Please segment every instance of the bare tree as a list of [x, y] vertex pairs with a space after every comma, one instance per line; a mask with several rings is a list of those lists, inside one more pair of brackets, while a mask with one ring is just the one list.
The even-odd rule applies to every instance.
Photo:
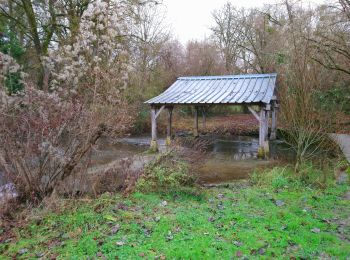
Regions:
[[318, 52], [313, 59], [320, 64], [327, 68], [327, 69], [334, 70], [350, 75], [350, 25], [349, 2], [345, 0], [340, 0], [340, 5], [322, 6], [318, 8], [318, 18], [315, 32], [309, 39]]
[[227, 72], [244, 72], [242, 73], [253, 72], [263, 73], [273, 70], [273, 64], [274, 58], [271, 54], [272, 51], [276, 51], [276, 45], [274, 41], [277, 37], [275, 28], [281, 25], [267, 12], [263, 12], [257, 9], [238, 9], [233, 7], [231, 3], [227, 3], [219, 10], [213, 12], [213, 17], [215, 22], [215, 26], [211, 28], [213, 38], [220, 50], [225, 60], [225, 64]]
[[165, 12], [162, 5], [158, 2], [154, 1], [145, 1], [141, 2], [137, 1], [129, 1], [123, 8], [126, 13], [125, 17], [128, 34], [128, 43], [131, 52], [132, 64], [134, 68], [138, 71], [138, 86], [141, 88], [146, 88], [151, 79], [151, 72], [157, 67], [159, 59], [159, 55], [164, 45], [169, 40], [169, 31], [167, 28], [165, 21]]
[[225, 70], [224, 65], [219, 53], [218, 49], [208, 40], [202, 41], [189, 41], [186, 47], [185, 62], [186, 66], [185, 75], [217, 75], [224, 74]]

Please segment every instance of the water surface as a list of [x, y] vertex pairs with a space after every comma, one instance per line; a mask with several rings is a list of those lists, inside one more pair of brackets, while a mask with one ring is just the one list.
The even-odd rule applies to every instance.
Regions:
[[255, 170], [273, 166], [278, 164], [279, 160], [288, 157], [288, 151], [281, 141], [270, 142], [270, 159], [266, 160], [257, 159], [257, 155], [259, 146], [259, 142], [258, 138], [249, 136], [220, 137], [216, 136], [211, 136], [209, 137], [204, 137], [211, 142], [208, 148], [208, 157], [198, 169], [196, 173], [199, 177], [199, 181], [204, 184], [220, 183], [249, 178], [249, 174], [255, 171]]
[[[270, 160], [263, 160], [257, 159], [258, 146], [258, 138], [249, 136], [236, 136], [232, 137], [212, 136], [203, 136], [202, 138], [208, 141], [207, 155], [194, 171], [197, 176], [200, 183], [207, 184], [220, 183], [249, 178], [249, 174], [258, 169], [263, 168], [270, 167], [277, 164], [281, 158], [285, 158], [288, 156], [288, 152], [280, 141], [275, 141], [270, 143]], [[118, 155], [123, 153], [125, 150], [125, 154], [132, 153], [136, 151], [144, 151], [148, 148], [150, 141], [149, 136], [139, 136], [120, 139], [114, 144], [115, 149]], [[161, 150], [165, 150], [165, 142], [164, 138], [160, 138], [158, 142]]]

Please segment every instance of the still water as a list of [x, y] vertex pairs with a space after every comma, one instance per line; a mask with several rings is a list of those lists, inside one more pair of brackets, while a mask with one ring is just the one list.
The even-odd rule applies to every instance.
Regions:
[[[205, 184], [209, 184], [222, 183], [242, 179], [247, 179], [250, 173], [257, 169], [268, 167], [278, 164], [279, 161], [287, 156], [288, 152], [281, 142], [275, 141], [270, 143], [270, 160], [261, 160], [257, 159], [258, 145], [258, 138], [247, 136], [224, 137], [216, 136], [201, 137], [208, 140], [207, 156], [203, 160], [198, 167], [194, 169], [200, 183]], [[139, 136], [119, 139], [112, 143], [104, 141], [100, 144], [99, 149], [94, 152], [92, 158], [92, 163], [101, 164], [107, 163], [112, 160], [116, 160], [133, 155], [140, 154], [148, 149], [150, 140], [149, 136]], [[161, 150], [165, 150], [165, 139], [159, 138], [159, 145]]]
[[270, 156], [269, 160], [263, 160], [257, 159], [258, 147], [259, 147], [258, 138], [248, 136], [222, 137], [213, 136], [208, 137], [211, 143], [208, 149], [208, 158], [204, 161], [202, 166], [198, 170], [197, 174], [201, 183], [205, 184], [222, 183], [242, 179], [247, 179], [250, 173], [254, 172], [256, 170], [277, 165], [282, 160], [288, 158], [290, 153], [282, 142], [278, 141], [270, 142]]
[[[203, 138], [209, 141], [209, 145], [207, 151], [207, 155], [194, 171], [197, 176], [200, 183], [206, 184], [221, 183], [248, 178], [250, 173], [257, 169], [275, 165], [282, 159], [286, 158], [289, 153], [280, 141], [270, 142], [271, 155], [269, 160], [261, 160], [257, 159], [258, 143], [258, 138], [247, 136], [224, 137], [218, 136], [207, 136]], [[149, 136], [137, 136], [135, 137], [123, 138], [112, 141], [107, 139], [101, 139], [89, 155], [91, 172], [93, 173], [104, 170], [109, 165], [113, 163], [117, 163], [125, 158], [133, 158], [134, 162], [134, 168], [141, 168], [155, 157], [143, 154], [149, 147], [150, 140]], [[165, 150], [165, 139], [159, 138], [159, 145], [161, 150]], [[8, 183], [0, 171], [0, 186]]]

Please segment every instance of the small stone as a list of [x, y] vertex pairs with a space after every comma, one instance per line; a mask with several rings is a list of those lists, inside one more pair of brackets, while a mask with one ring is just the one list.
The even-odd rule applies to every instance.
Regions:
[[278, 206], [279, 207], [284, 205], [285, 203], [281, 200], [276, 200], [275, 202], [276, 206]]
[[163, 201], [159, 204], [164, 207], [168, 205], [167, 201]]
[[156, 222], [159, 222], [161, 218], [158, 216], [154, 218], [155, 223]]
[[310, 232], [316, 233], [320, 233], [321, 230], [318, 228], [314, 228], [310, 230], [312, 231]]

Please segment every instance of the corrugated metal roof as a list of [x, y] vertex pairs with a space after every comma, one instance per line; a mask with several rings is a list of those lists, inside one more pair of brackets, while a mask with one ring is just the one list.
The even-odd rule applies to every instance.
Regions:
[[273, 96], [276, 82], [277, 74], [256, 74], [240, 75], [218, 76], [188, 77], [179, 77], [176, 82], [169, 87], [165, 92], [145, 102], [148, 104], [229, 104], [252, 103], [270, 103]]

